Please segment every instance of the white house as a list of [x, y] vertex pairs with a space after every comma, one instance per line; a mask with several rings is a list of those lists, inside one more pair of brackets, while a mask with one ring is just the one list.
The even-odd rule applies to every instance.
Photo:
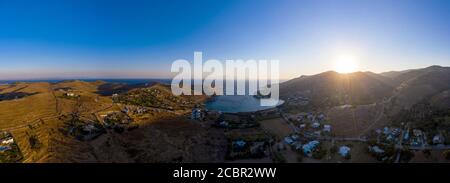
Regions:
[[11, 147], [9, 146], [0, 146], [0, 152], [6, 151], [11, 149]]
[[392, 128], [391, 134], [395, 136], [399, 135], [401, 131], [399, 128], [394, 128], [393, 130]]
[[223, 127], [227, 127], [229, 125], [228, 122], [224, 121], [220, 122], [219, 125]]
[[284, 140], [285, 143], [290, 145], [294, 143], [294, 140], [290, 137], [285, 137]]
[[306, 124], [300, 124], [299, 128], [300, 127], [301, 128], [305, 128], [306, 126]]
[[316, 122], [315, 121], [312, 125], [313, 128], [319, 128], [320, 127], [320, 123]]
[[14, 139], [10, 137], [9, 138], [3, 139], [2, 142], [3, 145], [8, 145], [14, 143]]
[[196, 108], [192, 110], [191, 119], [202, 119], [203, 115], [201, 109]]
[[233, 144], [235, 147], [239, 148], [243, 148], [246, 144], [247, 143], [243, 140], [236, 140], [238, 141], [234, 141]]
[[299, 142], [297, 142], [292, 145], [294, 145], [296, 150], [298, 150], [302, 149], [302, 144]]
[[96, 127], [92, 124], [89, 124], [85, 125], [83, 130], [87, 132], [92, 132], [96, 130]]
[[384, 150], [377, 146], [371, 146], [373, 147], [369, 147], [369, 150], [372, 152], [379, 154], [381, 154], [385, 152]]
[[318, 115], [318, 118], [321, 120], [325, 119], [325, 115], [321, 113], [322, 114]]
[[386, 136], [387, 135], [391, 132], [390, 131], [389, 127], [384, 127], [383, 132]]
[[422, 131], [418, 129], [413, 129], [413, 133], [415, 137], [416, 136], [417, 137], [422, 135]]
[[349, 155], [351, 149], [349, 147], [345, 146], [341, 146], [339, 149], [339, 154], [344, 157], [345, 157]]
[[331, 132], [331, 125], [324, 125], [323, 130], [325, 132]]
[[76, 94], [74, 93], [66, 93], [66, 96], [71, 97], [76, 97]]
[[321, 136], [321, 131], [319, 129], [318, 131], [314, 131], [315, 136]]
[[438, 144], [442, 143], [442, 139], [441, 136], [437, 135], [436, 134], [433, 138], [433, 142], [434, 144]]
[[403, 139], [405, 140], [409, 140], [409, 131], [406, 131], [404, 134]]
[[291, 134], [291, 138], [295, 141], [299, 139], [299, 136], [294, 134], [292, 136]]
[[309, 142], [308, 143], [303, 145], [302, 147], [304, 154], [310, 155], [311, 152], [316, 148], [319, 143], [319, 141], [315, 140]]

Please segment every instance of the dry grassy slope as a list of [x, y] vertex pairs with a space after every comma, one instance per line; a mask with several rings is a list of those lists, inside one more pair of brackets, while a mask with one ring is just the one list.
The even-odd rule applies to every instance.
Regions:
[[39, 83], [27, 84], [21, 83], [12, 88], [7, 89], [2, 91], [2, 93], [12, 92], [13, 91], [19, 89], [18, 92], [23, 92], [32, 93], [37, 92], [37, 94], [19, 99], [15, 100], [0, 101], [0, 129], [9, 128], [30, 124], [35, 122], [41, 118], [49, 118], [54, 117], [57, 115], [55, 107], [56, 104], [54, 96], [52, 95], [50, 85], [47, 83]]
[[[16, 90], [21, 92], [38, 93], [38, 94], [20, 99], [0, 102], [0, 129], [12, 132], [24, 156], [23, 162], [169, 162], [183, 156], [183, 161], [194, 162], [202, 162], [221, 161], [224, 141], [223, 133], [212, 130], [208, 130], [204, 127], [188, 120], [184, 117], [176, 117], [174, 113], [162, 112], [151, 114], [144, 120], [136, 120], [141, 127], [133, 131], [120, 134], [110, 132], [90, 142], [82, 142], [65, 136], [57, 130], [65, 124], [59, 116], [69, 114], [75, 110], [80, 112], [83, 117], [95, 119], [94, 113], [103, 111], [120, 110], [119, 106], [113, 105], [110, 97], [100, 96], [97, 89], [103, 82], [90, 83], [78, 81], [71, 81], [54, 84], [44, 83], [20, 83], [16, 85], [0, 86], [0, 92], [11, 92]], [[62, 95], [66, 92], [53, 89], [70, 87], [73, 93], [80, 95], [79, 99], [73, 98], [67, 98]], [[39, 148], [33, 150], [28, 139], [32, 135], [36, 136], [41, 144]], [[161, 85], [155, 85], [159, 89], [169, 92], [171, 88]], [[201, 101], [203, 97], [193, 97], [196, 101]]]
[[103, 82], [88, 82], [74, 81], [72, 82], [64, 82], [56, 84], [53, 88], [72, 88], [71, 92], [81, 97], [77, 98], [67, 98], [63, 96], [65, 92], [55, 91], [55, 94], [58, 98], [58, 106], [60, 114], [68, 114], [73, 113], [75, 108], [82, 116], [91, 116], [92, 118], [92, 113], [100, 111], [108, 108], [112, 106], [112, 101], [110, 97], [101, 96], [96, 93], [99, 85], [103, 84]]
[[336, 107], [330, 108], [327, 112], [327, 116], [329, 119], [328, 123], [332, 125], [333, 130], [333, 134], [339, 137], [357, 137], [366, 135], [371, 130], [373, 130], [384, 127], [386, 125], [390, 122], [387, 117], [384, 113], [384, 107], [381, 105], [376, 105], [373, 104], [369, 105], [363, 105], [341, 108], [343, 107]]
[[432, 105], [440, 109], [449, 109], [450, 101], [450, 90], [446, 90], [438, 94], [433, 96], [430, 101]]
[[[57, 118], [61, 115], [71, 113], [76, 107], [77, 102], [76, 99], [70, 99], [60, 98], [65, 92], [53, 91], [54, 88], [71, 87], [75, 93], [81, 95], [80, 99], [81, 103], [79, 111], [87, 116], [91, 116], [92, 112], [101, 110], [111, 105], [111, 99], [104, 97], [98, 97], [95, 93], [97, 83], [90, 83], [75, 81], [73, 82], [65, 82], [56, 84], [42, 83], [18, 83], [14, 85], [6, 86], [2, 86], [1, 93], [16, 92], [37, 93], [37, 94], [19, 99], [0, 102], [0, 129], [11, 131], [15, 137], [24, 156], [23, 162], [44, 162], [51, 159], [52, 156], [57, 156], [59, 150], [51, 150], [56, 148], [50, 146], [53, 146], [71, 142], [72, 140], [61, 135], [58, 128], [64, 123]], [[40, 149], [32, 149], [29, 142], [29, 137], [33, 135], [37, 136], [41, 144]], [[71, 147], [67, 146], [69, 148], [76, 148], [76, 146]]]
[[[402, 109], [407, 109], [416, 104], [420, 102], [427, 101], [431, 101], [434, 96], [439, 96], [439, 94], [445, 91], [450, 89], [450, 67], [445, 67], [433, 66], [428, 68], [414, 70], [403, 74], [394, 79], [398, 80], [402, 80], [401, 84], [397, 87], [391, 101], [391, 109], [394, 113], [399, 111]], [[450, 108], [450, 102], [449, 104], [440, 107], [444, 107]]]
[[[15, 138], [16, 142], [17, 142], [24, 157], [23, 162], [38, 162], [46, 156], [49, 133], [49, 126], [52, 126], [55, 122], [57, 116], [56, 107], [56, 101], [52, 93], [51, 85], [48, 83], [19, 83], [2, 91], [3, 93], [14, 92], [38, 93], [37, 94], [19, 99], [3, 101], [0, 102], [0, 129], [11, 131]], [[32, 135], [36, 135], [41, 143], [41, 148], [37, 149], [32, 149], [29, 142], [29, 137]]]

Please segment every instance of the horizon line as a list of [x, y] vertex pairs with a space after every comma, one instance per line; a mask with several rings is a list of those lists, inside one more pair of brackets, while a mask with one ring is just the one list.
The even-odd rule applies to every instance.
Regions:
[[[61, 81], [74, 80], [130, 80], [134, 79], [139, 80], [144, 80], [148, 79], [155, 80], [165, 80], [174, 79], [171, 77], [119, 77], [115, 76], [109, 77], [98, 77], [80, 76], [76, 76], [74, 77], [40, 77], [20, 78], [16, 78], [0, 79], [0, 81], [29, 81], [50, 80], [57, 80]], [[450, 67], [450, 66], [445, 66], [433, 64], [425, 67], [414, 68], [410, 68], [401, 70], [391, 70], [379, 72], [375, 72], [368, 70], [360, 70], [352, 72], [346, 73], [342, 73], [332, 69], [323, 71], [313, 74], [306, 75], [302, 74], [299, 75], [295, 77], [289, 78], [281, 78], [278, 80], [282, 81], [285, 81], [297, 78], [303, 76], [309, 76], [323, 73], [328, 72], [336, 72], [340, 74], [349, 74], [361, 72], [371, 72], [377, 74], [379, 74], [389, 72], [398, 72], [410, 70], [420, 69], [432, 67]]]

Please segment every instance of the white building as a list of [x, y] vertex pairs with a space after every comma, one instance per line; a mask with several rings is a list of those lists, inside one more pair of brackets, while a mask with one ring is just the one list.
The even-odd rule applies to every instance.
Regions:
[[433, 138], [433, 142], [434, 144], [438, 144], [442, 143], [442, 139], [441, 136], [437, 135], [436, 134]]
[[11, 150], [11, 147], [9, 146], [0, 146], [0, 152], [7, 151], [7, 150]]
[[381, 154], [385, 152], [385, 151], [378, 146], [371, 146], [373, 147], [369, 147], [369, 149], [372, 153], [373, 152], [377, 154]]
[[331, 132], [331, 125], [324, 125], [323, 130], [325, 132]]
[[304, 154], [308, 155], [309, 156], [310, 156], [313, 150], [319, 145], [319, 141], [315, 140], [309, 142], [308, 143], [303, 145], [302, 147]]
[[315, 121], [312, 125], [313, 128], [319, 128], [320, 127], [320, 123], [316, 122]]
[[3, 145], [8, 145], [14, 143], [14, 139], [10, 137], [9, 138], [3, 139], [2, 142]]
[[420, 136], [422, 136], [422, 131], [418, 129], [413, 129], [413, 135], [417, 137]]
[[195, 108], [194, 110], [193, 108], [191, 115], [191, 119], [195, 119], [199, 120], [202, 119], [203, 115], [201, 109]]
[[319, 116], [318, 114], [318, 118], [321, 120], [325, 119], [325, 115], [324, 114], [320, 114]]
[[74, 93], [66, 93], [66, 96], [71, 97], [76, 97], [76, 94]]
[[339, 149], [339, 154], [344, 157], [347, 157], [349, 154], [351, 149], [349, 147], [345, 146], [341, 146]]
[[387, 135], [391, 132], [390, 131], [389, 127], [384, 127], [383, 132], [386, 136]]
[[229, 125], [228, 122], [224, 121], [223, 121], [219, 123], [220, 126], [227, 127]]
[[92, 124], [89, 124], [85, 125], [83, 130], [87, 132], [92, 132], [96, 130], [96, 127]]
[[290, 137], [285, 137], [284, 140], [285, 143], [290, 145], [294, 143], [294, 140]]

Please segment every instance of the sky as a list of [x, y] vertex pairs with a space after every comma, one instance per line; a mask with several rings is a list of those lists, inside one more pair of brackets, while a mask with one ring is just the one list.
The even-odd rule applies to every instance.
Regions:
[[193, 61], [194, 51], [203, 51], [204, 61], [211, 59], [224, 60], [231, 59], [280, 60], [280, 79], [289, 79], [336, 69], [336, 65], [343, 56], [350, 57], [356, 70], [378, 72], [425, 67], [432, 65], [450, 66], [450, 1], [424, 0], [242, 0], [153, 0], [149, 1], [129, 0], [0, 0], [0, 80], [15, 79], [59, 79], [106, 78], [169, 78], [174, 75], [170, 71], [172, 62], [178, 59]]

